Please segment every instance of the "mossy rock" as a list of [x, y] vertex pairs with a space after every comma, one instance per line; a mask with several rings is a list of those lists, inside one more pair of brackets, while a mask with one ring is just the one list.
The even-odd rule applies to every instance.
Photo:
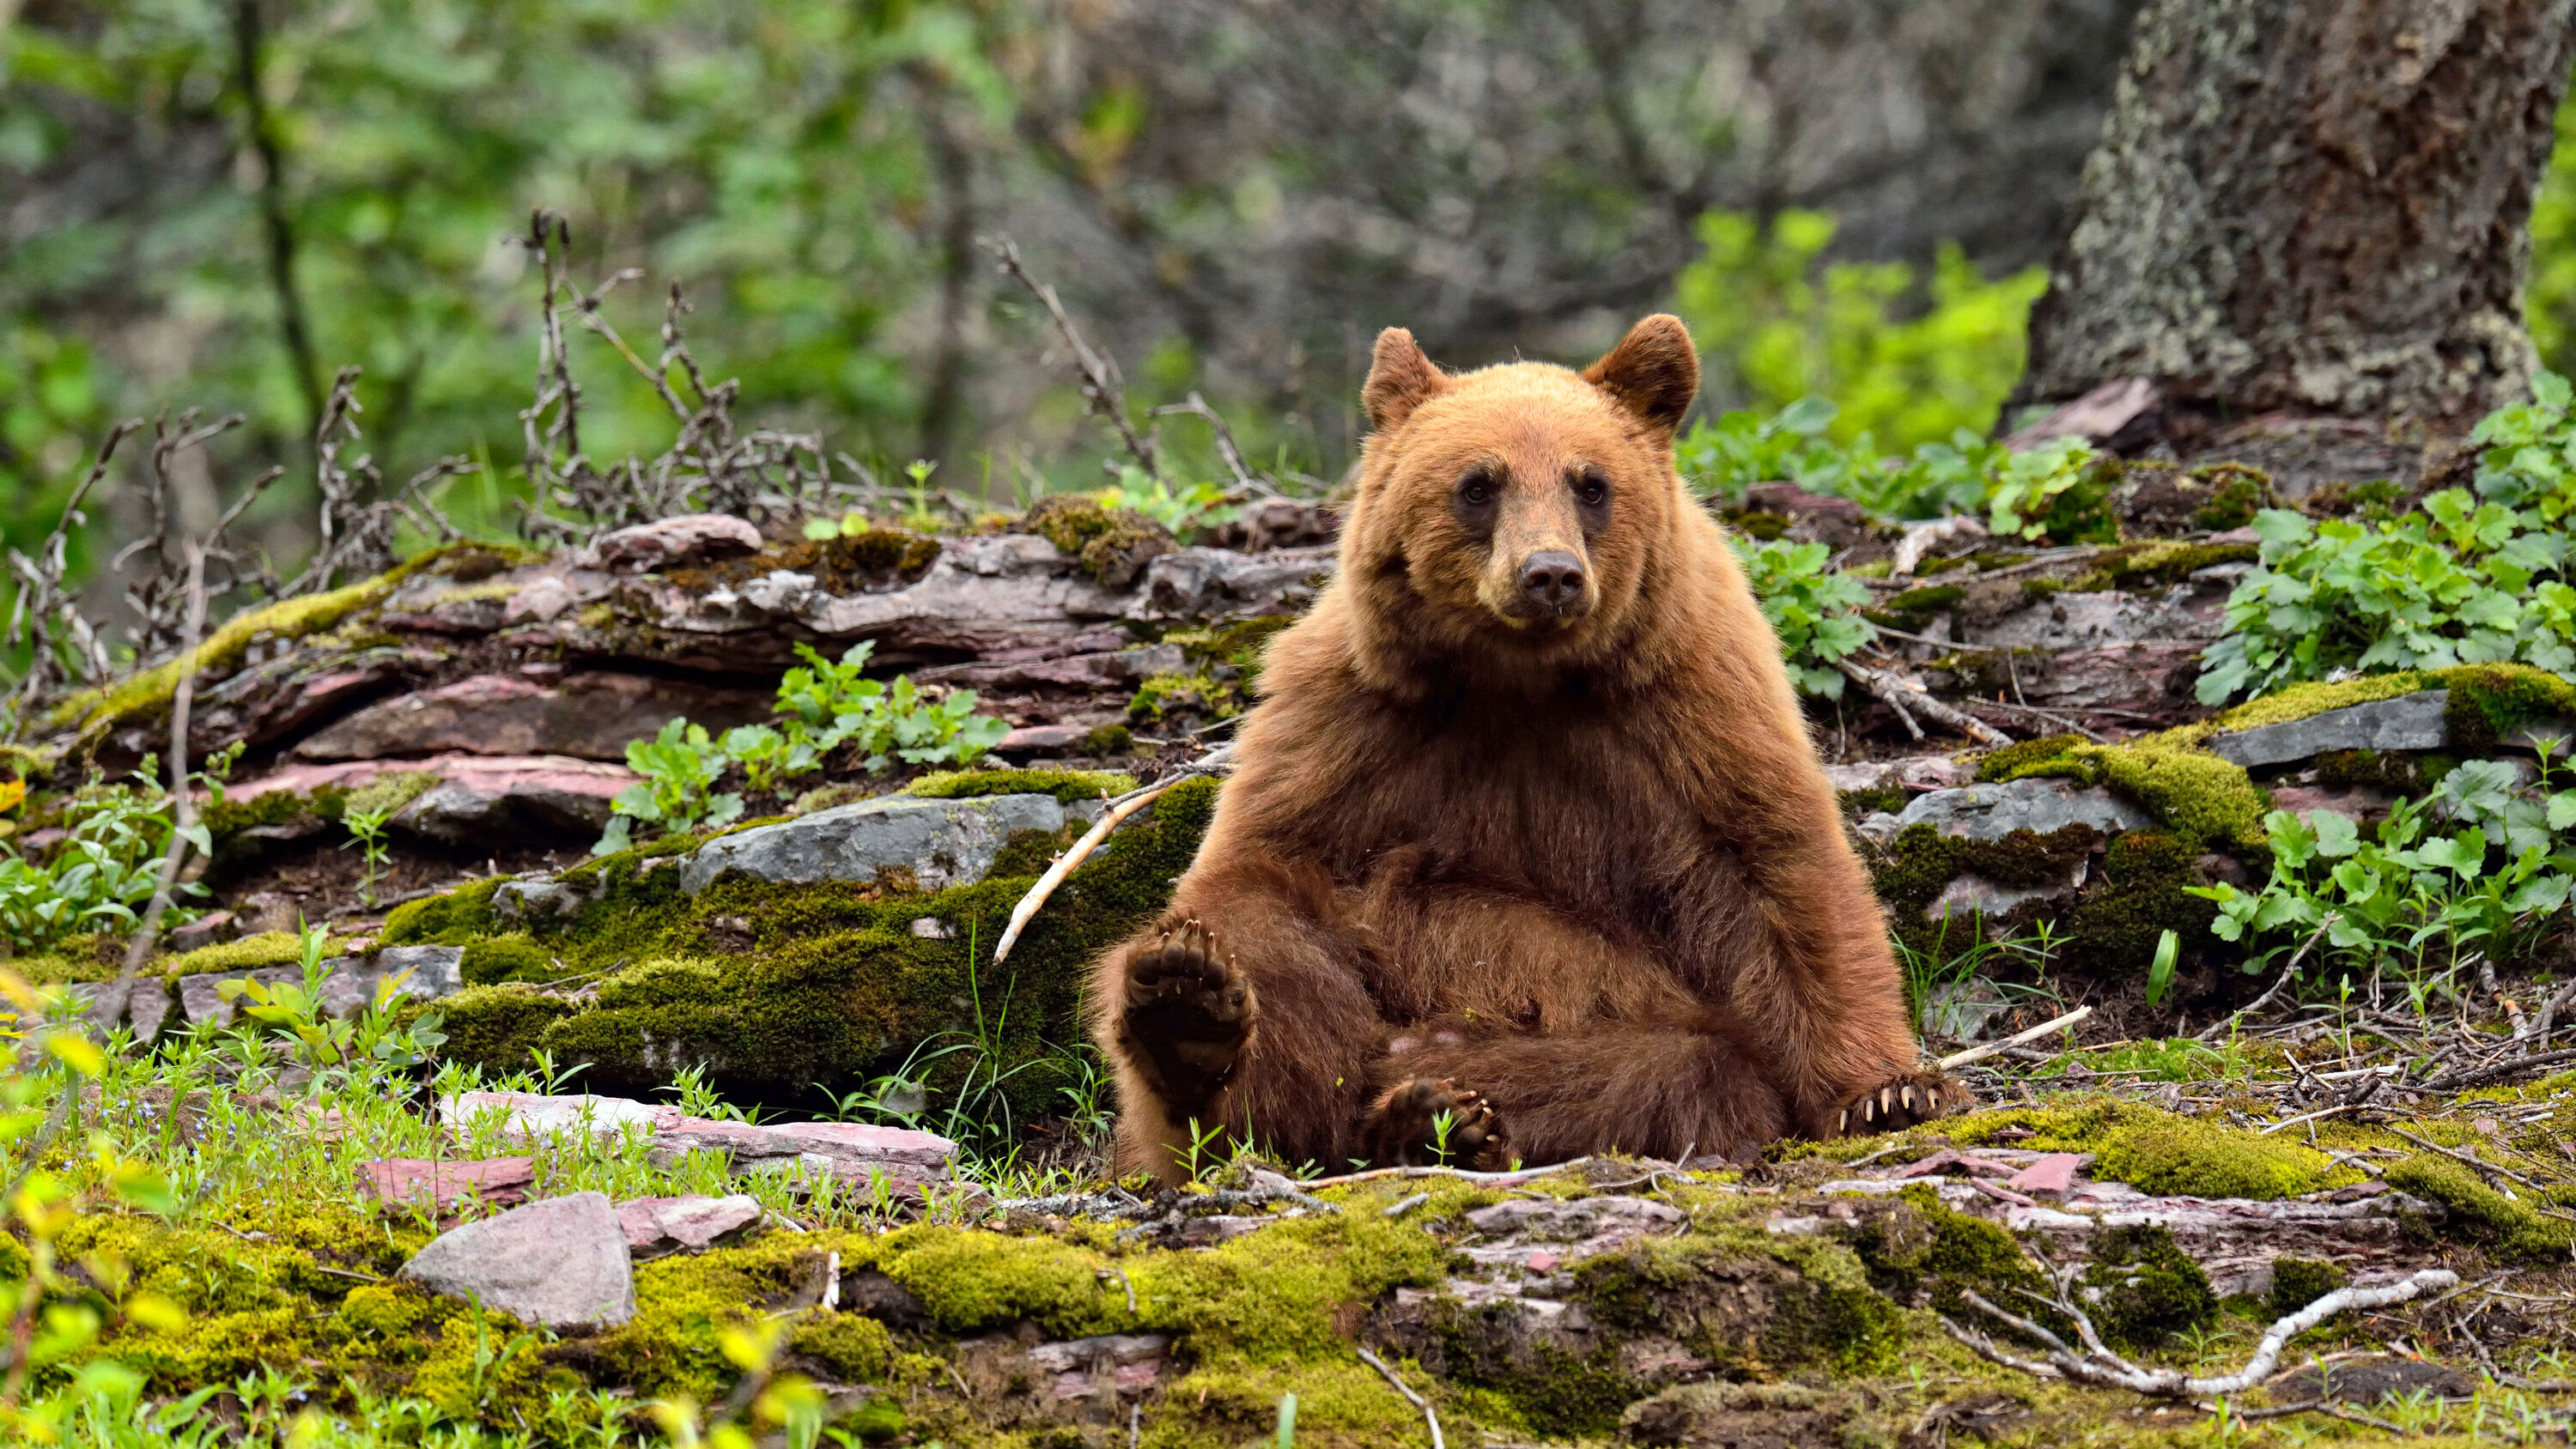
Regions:
[[2096, 744], [2074, 735], [2051, 736], [1995, 750], [1981, 763], [1979, 779], [1997, 781], [2036, 776], [2063, 777], [2084, 785], [2105, 785], [2140, 803], [2176, 836], [2197, 845], [2254, 849], [2263, 845], [2262, 819], [2271, 804], [2268, 794], [2254, 783], [2245, 769], [2201, 747], [2208, 732], [2193, 726], [2114, 744]]
[[2451, 1212], [2450, 1229], [2487, 1244], [2502, 1256], [2538, 1263], [2565, 1263], [2576, 1244], [2576, 1223], [2546, 1216], [2485, 1182], [2464, 1165], [2437, 1154], [2420, 1153], [2388, 1168], [2385, 1178], [2390, 1187], [2442, 1204]]
[[506, 982], [544, 982], [561, 973], [553, 954], [522, 933], [471, 940], [465, 944], [459, 970], [464, 983], [470, 986], [494, 985]]
[[[993, 940], [1062, 838], [1037, 835], [1006, 848], [991, 877], [974, 885], [918, 895], [855, 882], [779, 886], [728, 874], [692, 898], [678, 890], [678, 872], [639, 851], [597, 860], [564, 876], [594, 888], [596, 897], [576, 911], [516, 923], [492, 912], [493, 881], [403, 907], [387, 920], [385, 943], [444, 942], [488, 955], [500, 939], [505, 953], [542, 952], [568, 975], [606, 972], [578, 1007], [506, 986], [480, 986], [445, 1003], [450, 1056], [500, 1072], [525, 1067], [530, 1046], [543, 1046], [559, 1063], [590, 1062], [587, 1081], [607, 1090], [658, 1087], [677, 1069], [698, 1063], [733, 1090], [768, 1096], [890, 1072], [926, 1045], [972, 1042], [975, 1050], [926, 1058], [934, 1087], [952, 1086], [970, 1070], [996, 1075], [1016, 1121], [1050, 1110], [1079, 1069], [1066, 1050], [1084, 1036], [1078, 1010], [1091, 959], [1162, 910], [1174, 879], [1187, 868], [1215, 805], [1217, 781], [1178, 784], [1071, 875], [1040, 911], [1003, 966], [990, 963]], [[740, 918], [752, 935], [747, 954], [726, 954], [709, 928], [720, 918]], [[916, 934], [915, 921], [938, 921], [938, 933]]]
[[1242, 713], [1248, 705], [1239, 680], [1220, 679], [1205, 671], [1188, 673], [1167, 673], [1150, 676], [1140, 686], [1127, 705], [1130, 718], [1141, 723], [1160, 724], [1173, 720], [1213, 720], [1229, 718]]
[[2273, 1280], [2268, 1299], [2270, 1309], [2276, 1318], [2293, 1314], [2326, 1294], [2346, 1286], [2350, 1276], [2341, 1267], [2327, 1260], [2280, 1256], [2271, 1262]]
[[2313, 1149], [2275, 1137], [2246, 1133], [2205, 1121], [2174, 1118], [2165, 1123], [2122, 1127], [2102, 1141], [2093, 1171], [2097, 1177], [2125, 1182], [2146, 1193], [2266, 1200], [2294, 1197], [2320, 1188], [2332, 1166], [2331, 1159]]
[[1106, 588], [1121, 590], [1134, 586], [1151, 560], [1177, 547], [1171, 532], [1149, 517], [1129, 508], [1110, 509], [1089, 494], [1048, 494], [1031, 507], [1022, 524], [1028, 531], [1045, 537], [1062, 552], [1077, 559], [1080, 571]]

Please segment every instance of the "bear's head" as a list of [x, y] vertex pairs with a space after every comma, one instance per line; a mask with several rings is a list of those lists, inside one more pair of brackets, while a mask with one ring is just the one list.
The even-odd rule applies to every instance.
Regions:
[[1660, 574], [1672, 568], [1677, 519], [1692, 503], [1673, 471], [1673, 435], [1698, 390], [1694, 344], [1679, 319], [1660, 314], [1639, 322], [1611, 352], [1580, 373], [1548, 364], [1513, 363], [1451, 377], [1432, 365], [1405, 329], [1381, 333], [1363, 395], [1372, 430], [1342, 543], [1342, 571], [1368, 635], [1393, 653], [1499, 680], [1544, 678], [1603, 659], [1632, 641]]

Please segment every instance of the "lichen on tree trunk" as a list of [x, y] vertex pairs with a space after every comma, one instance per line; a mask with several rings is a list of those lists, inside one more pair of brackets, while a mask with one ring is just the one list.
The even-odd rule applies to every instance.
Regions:
[[2268, 411], [2419, 423], [2439, 433], [2463, 430], [2483, 412], [2522, 395], [2536, 361], [2521, 318], [2530, 208], [2569, 75], [2572, 0], [2343, 0], [2158, 0], [2142, 12], [2113, 112], [2084, 172], [2080, 210], [2032, 319], [2030, 366], [2014, 402], [2060, 404], [2114, 378], [2146, 377], [2164, 393], [2169, 434]]

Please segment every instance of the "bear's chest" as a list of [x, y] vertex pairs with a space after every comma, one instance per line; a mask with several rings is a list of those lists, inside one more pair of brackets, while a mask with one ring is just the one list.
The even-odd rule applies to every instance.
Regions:
[[1441, 870], [1507, 883], [1569, 906], [1627, 914], [1667, 892], [1706, 861], [1716, 841], [1651, 748], [1640, 748], [1632, 730], [1608, 720], [1520, 719], [1468, 714], [1413, 733], [1403, 747], [1380, 752], [1358, 764], [1331, 809], [1332, 865], [1345, 878], [1369, 874], [1374, 863], [1399, 853]]

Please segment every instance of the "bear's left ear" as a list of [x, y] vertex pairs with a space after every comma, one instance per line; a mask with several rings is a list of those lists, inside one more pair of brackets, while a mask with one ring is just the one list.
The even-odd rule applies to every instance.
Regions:
[[1670, 314], [1657, 314], [1638, 321], [1614, 349], [1580, 374], [1653, 429], [1669, 438], [1676, 430], [1697, 395], [1699, 376], [1695, 347], [1682, 321]]

